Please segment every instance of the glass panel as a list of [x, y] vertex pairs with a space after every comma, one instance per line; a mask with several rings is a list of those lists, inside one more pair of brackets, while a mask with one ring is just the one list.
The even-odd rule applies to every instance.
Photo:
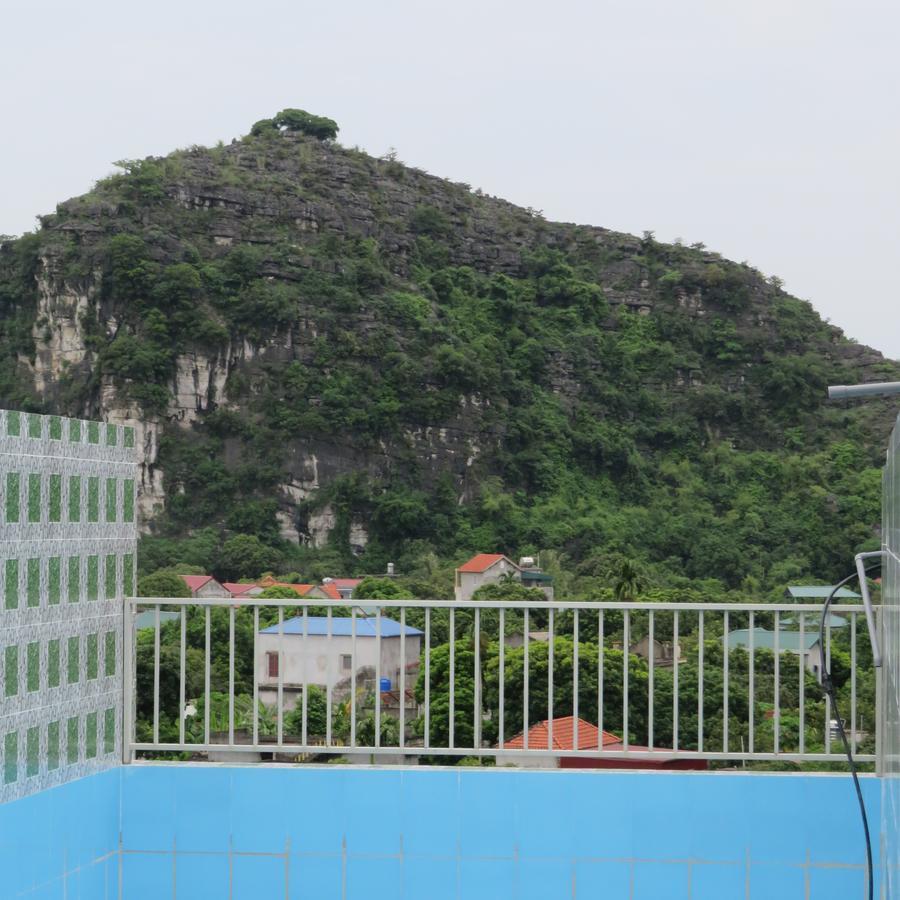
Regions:
[[20, 436], [21, 432], [21, 422], [20, 413], [16, 411], [9, 411], [7, 414], [7, 432], [9, 436]]
[[115, 747], [115, 708], [106, 708], [104, 715], [104, 753], [108, 755], [114, 751]]
[[74, 442], [80, 442], [82, 438], [82, 434], [81, 421], [73, 419], [69, 421], [69, 441]]
[[62, 436], [62, 419], [58, 416], [51, 416], [49, 420], [49, 435], [52, 440], [61, 440]]
[[100, 436], [100, 423], [93, 421], [88, 422], [88, 442], [91, 444], [99, 444]]
[[123, 521], [131, 523], [134, 519], [134, 494], [135, 484], [133, 479], [125, 479], [123, 482]]
[[30, 438], [41, 438], [41, 416], [36, 414], [29, 414], [28, 419], [28, 433]]
[[134, 428], [130, 426], [124, 426], [124, 439], [123, 443], [126, 448], [134, 448]]
[[105, 559], [105, 567], [104, 588], [105, 598], [109, 600], [115, 598], [117, 594], [116, 587], [116, 558], [115, 554], [108, 554]]
[[134, 596], [134, 559], [133, 554], [123, 554], [123, 587], [125, 596], [130, 597]]
[[106, 424], [106, 442], [107, 446], [117, 446], [117, 427], [113, 424]]

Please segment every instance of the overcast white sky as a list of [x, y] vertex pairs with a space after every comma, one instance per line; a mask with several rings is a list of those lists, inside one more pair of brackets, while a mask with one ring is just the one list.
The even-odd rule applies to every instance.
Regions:
[[900, 359], [897, 260], [900, 225], [899, 4], [886, 0], [576, 0], [331, 1], [92, 0], [0, 2], [0, 233], [21, 233], [59, 201], [87, 190], [117, 159], [153, 155], [244, 134], [254, 121], [291, 105], [337, 119], [341, 141], [380, 155], [393, 145], [408, 163], [544, 211], [546, 217], [695, 242], [784, 278], [787, 288], [858, 339]]

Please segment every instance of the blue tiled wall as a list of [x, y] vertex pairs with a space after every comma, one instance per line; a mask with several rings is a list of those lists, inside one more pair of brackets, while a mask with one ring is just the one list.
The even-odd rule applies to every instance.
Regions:
[[[832, 775], [791, 775], [446, 769], [358, 770], [335, 768], [220, 767], [200, 766], [134, 766], [122, 770], [124, 900], [199, 900], [283, 898], [302, 900], [461, 900], [605, 898], [609, 900], [738, 900], [812, 897], [821, 900], [862, 896], [864, 857], [854, 793], [847, 777]], [[880, 820], [879, 782], [867, 777], [863, 784], [872, 822]]]
[[118, 896], [118, 845], [120, 814], [120, 774], [116, 768], [69, 782], [0, 806], [0, 895], [4, 900], [23, 897], [29, 900], [116, 900]]

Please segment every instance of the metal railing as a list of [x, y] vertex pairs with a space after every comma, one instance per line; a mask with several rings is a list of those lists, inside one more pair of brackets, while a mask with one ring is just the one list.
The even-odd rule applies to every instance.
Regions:
[[815, 678], [824, 653], [838, 685], [845, 725], [858, 762], [877, 761], [879, 670], [873, 669], [862, 605], [833, 605], [823, 648], [818, 645], [820, 606], [794, 603], [666, 603], [313, 600], [301, 599], [155, 598], [125, 601], [125, 757], [194, 754], [225, 758], [238, 752], [282, 759], [340, 755], [351, 761], [492, 756], [500, 762], [539, 764], [561, 758], [586, 766], [588, 760], [845, 762], [832, 711]]

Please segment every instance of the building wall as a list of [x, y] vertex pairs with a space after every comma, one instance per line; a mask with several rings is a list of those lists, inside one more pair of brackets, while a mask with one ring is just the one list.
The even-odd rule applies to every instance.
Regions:
[[[306, 650], [303, 637], [299, 635], [260, 634], [257, 639], [256, 671], [259, 686], [277, 686], [278, 678], [269, 676], [267, 654], [282, 650], [283, 684], [298, 685], [304, 683], [325, 686], [333, 686], [350, 675], [352, 669], [341, 669], [341, 656], [353, 654], [353, 639], [349, 636], [306, 636]], [[401, 659], [400, 637], [381, 639], [381, 675], [395, 680]], [[374, 638], [357, 636], [355, 668], [375, 667], [377, 656], [377, 642]], [[405, 637], [405, 652], [407, 664], [417, 661], [420, 654], [421, 638], [417, 635]]]
[[122, 640], [123, 596], [134, 594], [136, 549], [135, 498], [136, 471], [133, 428], [2, 410], [0, 417], [0, 750], [0, 800], [14, 799], [113, 765], [121, 759]]
[[215, 597], [231, 597], [231, 594], [219, 583], [213, 579], [202, 586], [199, 590], [194, 593], [194, 596], [202, 598]]
[[[662, 900], [776, 900], [807, 897], [837, 900], [864, 896], [864, 855], [853, 788], [848, 776], [573, 770], [542, 771], [427, 767], [416, 769], [354, 769], [337, 766], [253, 767], [134, 765], [123, 769], [122, 806], [123, 887], [126, 900], [225, 898], [240, 900], [281, 897], [327, 900]], [[879, 784], [873, 776], [862, 776], [863, 793], [876, 821], [879, 814]]]
[[468, 601], [479, 587], [497, 581], [502, 574], [516, 574], [520, 571], [515, 565], [504, 560], [500, 560], [483, 572], [456, 572], [455, 599], [459, 601]]

